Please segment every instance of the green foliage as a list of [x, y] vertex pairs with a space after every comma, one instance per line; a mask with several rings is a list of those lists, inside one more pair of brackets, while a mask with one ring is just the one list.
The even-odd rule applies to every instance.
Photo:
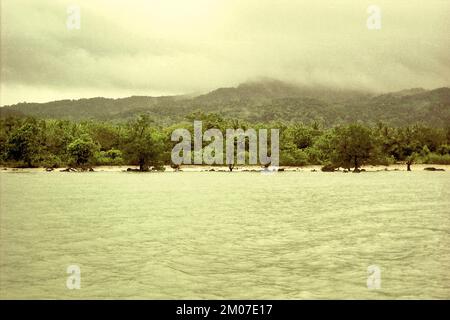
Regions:
[[[357, 168], [365, 164], [389, 164], [397, 162], [405, 163], [410, 165], [414, 163], [448, 164], [450, 155], [450, 128], [433, 128], [420, 125], [393, 127], [381, 122], [374, 126], [356, 124], [342, 125], [326, 129], [317, 121], [310, 124], [273, 122], [251, 124], [241, 119], [227, 119], [216, 113], [205, 113], [201, 111], [191, 115], [184, 121], [168, 126], [162, 127], [151, 121], [147, 114], [125, 124], [117, 123], [89, 121], [80, 123], [63, 120], [43, 120], [13, 117], [0, 118], [0, 161], [3, 165], [23, 167], [40, 166], [47, 167], [137, 164], [142, 171], [152, 170], [162, 170], [164, 165], [171, 164], [170, 153], [175, 143], [170, 140], [171, 133], [177, 128], [184, 128], [193, 133], [193, 120], [202, 120], [204, 131], [211, 128], [218, 128], [224, 135], [227, 128], [280, 129], [280, 165], [299, 166], [311, 164], [320, 164], [332, 167]], [[204, 146], [210, 143], [204, 140]], [[248, 162], [248, 152], [246, 158]]]
[[[311, 124], [315, 123], [329, 127], [353, 123], [357, 121], [372, 124], [382, 121], [392, 126], [410, 126], [416, 123], [425, 123], [429, 128], [449, 126], [450, 120], [450, 88], [443, 88], [432, 90], [416, 89], [379, 95], [361, 91], [313, 87], [300, 87], [278, 81], [263, 81], [243, 84], [235, 88], [221, 88], [200, 96], [178, 96], [158, 97], [136, 96], [119, 99], [96, 98], [88, 99], [55, 101], [47, 103], [22, 103], [1, 108], [0, 116], [19, 114], [41, 118], [63, 119], [75, 121], [86, 121], [91, 119], [102, 121], [126, 122], [143, 113], [148, 114], [159, 125], [171, 125], [181, 122], [194, 112], [209, 112], [224, 115], [230, 119], [238, 119], [253, 123], [268, 123], [275, 120], [290, 124], [297, 123]], [[115, 142], [107, 137], [116, 135], [107, 128], [97, 128], [101, 131], [92, 138], [100, 144], [102, 150], [110, 150]], [[429, 145], [430, 150], [434, 152], [433, 148]]]
[[442, 145], [440, 145], [437, 149], [437, 153], [441, 155], [450, 155], [450, 145], [444, 144]]
[[6, 145], [6, 159], [10, 160], [19, 161], [23, 161], [28, 167], [32, 167], [34, 163], [35, 158], [40, 152], [40, 133], [37, 121], [31, 118], [26, 120], [20, 127], [13, 131], [7, 140]]
[[73, 160], [73, 163], [77, 166], [83, 166], [92, 163], [93, 157], [95, 153], [98, 149], [98, 145], [94, 142], [90, 136], [86, 134], [83, 134], [68, 145], [67, 149], [69, 153]]
[[329, 153], [329, 159], [332, 164], [337, 167], [349, 168], [353, 167], [356, 171], [362, 165], [369, 162], [373, 162], [377, 159], [378, 153], [376, 141], [372, 133], [371, 129], [360, 124], [350, 124], [352, 125], [336, 127], [333, 132], [328, 148], [332, 147]]
[[297, 148], [294, 144], [289, 144], [291, 145], [283, 145], [283, 149], [280, 150], [280, 163], [281, 165], [290, 166], [301, 166], [306, 165], [309, 163], [308, 158], [308, 153], [305, 151]]
[[122, 153], [122, 151], [117, 149], [111, 149], [107, 151], [100, 151], [95, 153], [95, 164], [98, 165], [121, 165], [125, 164]]
[[450, 166], [450, 154], [443, 154], [445, 155], [435, 153], [431, 153], [429, 154], [423, 158], [422, 162], [424, 163], [431, 164], [449, 164]]
[[61, 167], [63, 166], [63, 162], [58, 156], [50, 154], [48, 154], [44, 156], [40, 162], [39, 165], [44, 167], [47, 168], [56, 168]]
[[162, 163], [162, 157], [164, 150], [164, 137], [161, 131], [151, 125], [151, 121], [147, 115], [142, 115], [135, 121], [131, 122], [128, 126], [128, 134], [126, 138], [125, 151], [128, 160], [133, 164], [138, 164], [140, 171], [148, 171], [150, 166], [160, 166]]

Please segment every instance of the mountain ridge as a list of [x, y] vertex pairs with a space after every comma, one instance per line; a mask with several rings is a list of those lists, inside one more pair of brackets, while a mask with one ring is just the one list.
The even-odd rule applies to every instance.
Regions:
[[41, 103], [21, 103], [0, 107], [0, 116], [4, 117], [9, 115], [74, 120], [126, 121], [142, 113], [147, 113], [159, 123], [170, 124], [184, 120], [186, 116], [198, 111], [206, 113], [218, 113], [226, 117], [232, 117], [252, 122], [285, 121], [311, 122], [318, 121], [327, 126], [357, 121], [373, 123], [381, 121], [394, 125], [407, 125], [419, 122], [440, 127], [450, 124], [450, 88], [444, 87], [428, 90], [421, 88], [414, 88], [380, 94], [368, 91], [327, 88], [325, 87], [300, 86], [275, 80], [243, 83], [236, 87], [220, 88], [196, 96], [180, 95], [154, 97], [150, 96], [133, 96], [122, 98], [112, 98], [98, 97], [73, 100], [68, 99]]

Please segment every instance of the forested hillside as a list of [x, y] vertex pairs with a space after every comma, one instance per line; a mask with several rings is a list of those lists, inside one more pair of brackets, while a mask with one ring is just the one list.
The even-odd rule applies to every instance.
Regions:
[[46, 103], [21, 103], [0, 108], [0, 112], [3, 117], [10, 115], [20, 115], [51, 119], [64, 119], [76, 121], [85, 120], [96, 120], [122, 122], [134, 119], [140, 114], [146, 114], [159, 124], [170, 125], [184, 120], [186, 116], [195, 112], [216, 113], [224, 117], [245, 120], [253, 123], [276, 121], [286, 122], [319, 123], [326, 127], [360, 121], [371, 125], [381, 121], [393, 126], [404, 126], [419, 123], [436, 127], [445, 127], [450, 121], [450, 88], [445, 87], [432, 90], [426, 90], [418, 88], [383, 94], [352, 90], [340, 90], [321, 87], [300, 87], [278, 81], [271, 80], [241, 84], [234, 88], [221, 88], [204, 95], [193, 96], [175, 96], [159, 97], [137, 96], [118, 99], [100, 98], [55, 101]]

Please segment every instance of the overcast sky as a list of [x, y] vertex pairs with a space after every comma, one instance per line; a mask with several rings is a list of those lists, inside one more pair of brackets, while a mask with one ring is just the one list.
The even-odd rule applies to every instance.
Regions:
[[[415, 87], [434, 88], [450, 85], [450, 0], [390, 0], [386, 1], [344, 0], [148, 0], [78, 0], [70, 1], [48, 0], [1, 0], [1, 105], [23, 102], [41, 102], [67, 98], [77, 98], [98, 96], [115, 97], [134, 95], [156, 95], [203, 92], [225, 86], [235, 86], [242, 82], [267, 77], [310, 85], [325, 85], [386, 91]], [[373, 3], [381, 8], [381, 30], [369, 30], [366, 23], [369, 16], [367, 9]], [[72, 4], [79, 5], [81, 14], [80, 29], [68, 29], [66, 23], [68, 18], [67, 7]]]

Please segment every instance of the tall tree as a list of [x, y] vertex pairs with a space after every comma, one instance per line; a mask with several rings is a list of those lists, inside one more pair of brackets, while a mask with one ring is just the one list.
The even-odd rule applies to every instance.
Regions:
[[148, 115], [141, 115], [137, 120], [130, 123], [129, 124], [127, 141], [125, 147], [126, 154], [131, 163], [138, 163], [140, 171], [148, 171], [150, 166], [161, 166], [163, 151], [164, 153], [164, 138], [165, 138], [161, 132], [155, 128], [151, 126], [151, 121]]
[[328, 146], [332, 148], [330, 155], [331, 162], [334, 166], [339, 167], [349, 168], [353, 167], [355, 172], [358, 172], [360, 167], [367, 162], [376, 160], [378, 156], [377, 144], [370, 128], [357, 124], [352, 124], [345, 126], [341, 126], [334, 129], [331, 136], [331, 140]]
[[30, 118], [25, 120], [24, 124], [12, 131], [11, 135], [7, 141], [7, 148], [6, 152], [7, 156], [7, 159], [11, 159], [17, 161], [23, 161], [29, 167], [33, 167], [33, 161], [40, 152], [41, 145], [40, 136], [41, 131], [40, 130], [37, 122], [34, 118]]
[[90, 136], [86, 134], [83, 134], [68, 145], [68, 150], [69, 154], [73, 157], [74, 163], [77, 166], [84, 166], [90, 163], [95, 153], [98, 149], [98, 145], [94, 142]]

